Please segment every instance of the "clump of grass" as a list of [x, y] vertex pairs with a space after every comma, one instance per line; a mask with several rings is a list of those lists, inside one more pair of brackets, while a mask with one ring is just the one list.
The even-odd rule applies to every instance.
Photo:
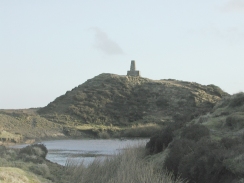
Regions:
[[172, 176], [166, 173], [164, 174], [160, 173], [155, 167], [153, 163], [144, 159], [145, 155], [145, 147], [137, 147], [135, 148], [129, 148], [125, 150], [119, 154], [105, 158], [105, 160], [95, 159], [91, 164], [86, 167], [83, 163], [79, 164], [75, 161], [69, 160], [66, 165], [66, 176], [70, 182], [77, 183], [86, 183], [90, 182], [97, 183], [114, 183], [121, 182], [119, 183], [138, 182], [142, 182], [165, 183], [178, 183], [183, 181], [178, 179], [174, 180]]

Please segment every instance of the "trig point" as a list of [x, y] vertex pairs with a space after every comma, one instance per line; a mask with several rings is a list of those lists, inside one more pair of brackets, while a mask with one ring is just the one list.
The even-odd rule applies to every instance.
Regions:
[[131, 62], [130, 71], [127, 71], [127, 76], [139, 76], [140, 78], [140, 71], [137, 71], [136, 68], [135, 62], [133, 59]]

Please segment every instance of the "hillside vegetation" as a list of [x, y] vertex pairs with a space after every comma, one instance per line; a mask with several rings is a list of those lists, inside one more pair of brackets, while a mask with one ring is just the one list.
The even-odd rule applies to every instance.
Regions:
[[28, 109], [26, 110], [0, 110], [0, 144], [2, 143], [6, 144], [7, 143], [16, 143], [25, 142], [30, 143], [36, 141], [34, 140], [49, 138], [60, 138], [64, 136], [63, 133], [63, 126], [49, 121], [46, 119], [41, 117], [37, 114], [36, 113], [36, 109]]
[[215, 105], [213, 109], [208, 114], [200, 116], [180, 126], [176, 123], [168, 125], [164, 130], [151, 138], [147, 145], [148, 154], [157, 162], [158, 166], [168, 170], [172, 172], [176, 175], [180, 175], [183, 179], [188, 179], [190, 183], [193, 182], [204, 183], [208, 182], [213, 183], [237, 183], [244, 181], [244, 155], [244, 106], [244, 93], [239, 93], [234, 95], [225, 97]]
[[[127, 151], [114, 157], [109, 157], [103, 162], [95, 161], [87, 167], [82, 164], [77, 164], [71, 161], [64, 167], [45, 161], [46, 150], [34, 145], [15, 152], [2, 146], [3, 155], [0, 159], [2, 166], [9, 167], [9, 169], [25, 176], [33, 176], [32, 172], [40, 176], [36, 179], [43, 179], [53, 182], [90, 182], [119, 182], [136, 182], [140, 181], [147, 182], [181, 182], [185, 180], [190, 183], [240, 183], [244, 181], [244, 93], [238, 93], [234, 95], [230, 95], [224, 92], [218, 87], [214, 85], [201, 85], [196, 83], [173, 80], [151, 80], [146, 78], [122, 76], [111, 74], [100, 74], [59, 97], [45, 107], [36, 109], [18, 110], [0, 110], [0, 139], [16, 142], [30, 139], [67, 136], [72, 137], [96, 137], [100, 138], [119, 137], [151, 137], [145, 148], [138, 148], [131, 151]], [[94, 171], [99, 177], [90, 176]], [[25, 172], [19, 172], [19, 167]], [[171, 171], [169, 175], [164, 174]]]
[[36, 139], [56, 138], [60, 138], [65, 136], [82, 138], [87, 137], [105, 138], [116, 137], [149, 137], [153, 134], [158, 133], [166, 125], [175, 121], [182, 122], [188, 121], [212, 110], [215, 103], [228, 94], [222, 91], [219, 87], [212, 85], [205, 86], [196, 83], [180, 81], [170, 79], [166, 80], [152, 80], [140, 77], [122, 76], [111, 74], [100, 74], [60, 96], [43, 108], [16, 110], [0, 110], [0, 138], [1, 142], [12, 142], [17, 143], [22, 141], [32, 142]]
[[113, 74], [100, 74], [59, 97], [52, 102], [37, 111], [40, 116], [57, 124], [66, 125], [65, 133], [69, 135], [74, 135], [80, 132], [84, 132], [88, 131], [96, 133], [105, 131], [111, 134], [121, 133], [123, 131], [122, 135], [133, 134], [128, 131], [133, 127], [140, 130], [145, 129], [145, 125], [155, 128], [159, 126], [179, 120], [187, 121], [210, 111], [217, 101], [223, 97], [228, 95], [218, 87], [213, 85], [204, 86], [196, 83], [173, 80], [151, 80], [146, 78], [125, 76], [121, 76]]
[[145, 159], [145, 149], [143, 146], [133, 147], [129, 147], [118, 153], [114, 154], [114, 156], [107, 156], [104, 160], [96, 159], [90, 164], [86, 165], [78, 161], [71, 158], [67, 161], [65, 166], [62, 166], [56, 163], [53, 163], [45, 159], [48, 151], [43, 144], [33, 144], [35, 145], [30, 145], [21, 149], [11, 149], [0, 145], [0, 182], [9, 183], [17, 182], [20, 183], [88, 183], [126, 183], [130, 182], [167, 183], [184, 183], [178, 177], [175, 181], [173, 175], [165, 172], [163, 175], [160, 169], [155, 169], [154, 163]]

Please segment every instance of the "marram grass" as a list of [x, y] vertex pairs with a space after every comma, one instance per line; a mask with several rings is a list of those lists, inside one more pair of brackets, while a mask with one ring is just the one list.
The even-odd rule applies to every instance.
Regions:
[[145, 155], [145, 148], [140, 146], [133, 148], [128, 148], [124, 150], [120, 153], [113, 156], [109, 156], [103, 160], [99, 159], [95, 159], [90, 165], [86, 166], [82, 163], [78, 163], [71, 159], [66, 162], [66, 174], [67, 182], [78, 183], [181, 183], [185, 182], [179, 179], [174, 179], [173, 175], [168, 173], [164, 173], [156, 168], [155, 164], [152, 162], [144, 159]]

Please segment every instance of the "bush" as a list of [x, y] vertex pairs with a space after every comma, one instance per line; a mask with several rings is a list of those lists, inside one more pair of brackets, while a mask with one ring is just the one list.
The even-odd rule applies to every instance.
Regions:
[[40, 175], [44, 177], [49, 177], [50, 175], [49, 167], [45, 164], [38, 164], [34, 165], [30, 167], [30, 171], [31, 171], [36, 174]]
[[7, 150], [5, 146], [1, 145], [0, 146], [0, 157], [4, 157], [3, 156], [6, 152]]
[[[170, 144], [170, 149], [169, 153], [166, 158], [163, 167], [174, 173], [174, 175], [180, 175], [181, 178], [189, 180], [189, 183], [207, 183], [205, 182], [214, 183], [228, 183], [237, 181], [243, 178], [244, 173], [243, 169], [244, 159], [243, 152], [244, 154], [244, 147], [239, 139], [233, 139], [235, 144], [230, 148], [229, 142], [233, 141], [225, 138], [219, 142], [210, 140], [209, 138], [202, 138], [197, 142], [186, 139], [177, 140]], [[226, 144], [229, 148], [225, 148]]]
[[238, 112], [234, 113], [230, 115], [226, 118], [226, 121], [225, 126], [226, 126], [231, 129], [239, 129], [244, 127], [244, 113], [242, 112]]
[[220, 143], [224, 148], [229, 149], [233, 148], [233, 147], [238, 145], [243, 141], [239, 138], [235, 138], [225, 137], [221, 139], [220, 142]]
[[213, 110], [215, 110], [219, 108], [223, 108], [229, 105], [230, 101], [230, 98], [232, 97], [227, 96], [229, 97], [224, 97], [219, 101], [217, 102], [213, 108]]
[[32, 144], [34, 145], [30, 145], [23, 148], [19, 150], [18, 158], [26, 162], [32, 162], [36, 164], [43, 164], [41, 163], [45, 162], [46, 154], [47, 156], [48, 151], [45, 145], [43, 144]]
[[168, 129], [166, 129], [160, 134], [154, 136], [150, 138], [150, 141], [146, 144], [146, 148], [149, 154], [153, 154], [158, 153], [162, 151], [166, 148], [167, 148], [169, 144], [173, 139], [173, 134], [172, 130], [171, 130], [167, 128]]
[[195, 142], [191, 140], [185, 139], [178, 139], [180, 140], [175, 140], [170, 146], [170, 151], [165, 160], [163, 167], [174, 174], [176, 177], [178, 174], [178, 168], [181, 161], [184, 156], [187, 155], [193, 151], [193, 147], [195, 146]]
[[181, 160], [179, 164], [178, 171], [182, 178], [185, 178], [189, 180], [189, 183], [204, 183], [208, 182], [212, 183], [219, 182], [229, 182], [227, 183], [231, 182], [230, 179], [233, 179], [233, 174], [228, 170], [226, 168], [223, 164], [224, 157], [225, 151], [218, 143], [205, 138], [206, 139], [202, 139], [197, 143], [196, 143], [192, 150], [189, 154], [184, 156]]
[[158, 97], [158, 98], [156, 102], [156, 105], [161, 108], [165, 108], [169, 106], [169, 102], [168, 99], [162, 96]]
[[191, 120], [192, 117], [190, 116], [193, 114], [187, 114], [189, 113], [183, 114], [176, 112], [173, 116], [173, 120], [177, 123], [181, 123], [182, 124], [186, 122]]
[[243, 92], [239, 92], [241, 93], [238, 93], [232, 96], [231, 100], [229, 104], [230, 107], [238, 107], [244, 104], [244, 93]]
[[106, 131], [100, 131], [102, 132], [98, 132], [98, 137], [102, 139], [109, 139], [110, 138], [110, 134]]
[[222, 89], [217, 86], [216, 86], [212, 84], [211, 85], [207, 85], [207, 90], [208, 90], [215, 95], [220, 96], [218, 97], [222, 97], [226, 95], [227, 95]]
[[45, 145], [43, 144], [32, 144], [34, 145], [30, 145], [23, 148], [19, 151], [19, 154], [25, 154], [31, 156], [35, 156], [40, 157], [44, 159], [45, 159], [48, 152], [48, 151]]
[[210, 135], [209, 129], [206, 127], [202, 125], [196, 124], [192, 125], [186, 127], [182, 130], [181, 137], [184, 138], [191, 140], [197, 141], [201, 139], [202, 137], [206, 137]]

